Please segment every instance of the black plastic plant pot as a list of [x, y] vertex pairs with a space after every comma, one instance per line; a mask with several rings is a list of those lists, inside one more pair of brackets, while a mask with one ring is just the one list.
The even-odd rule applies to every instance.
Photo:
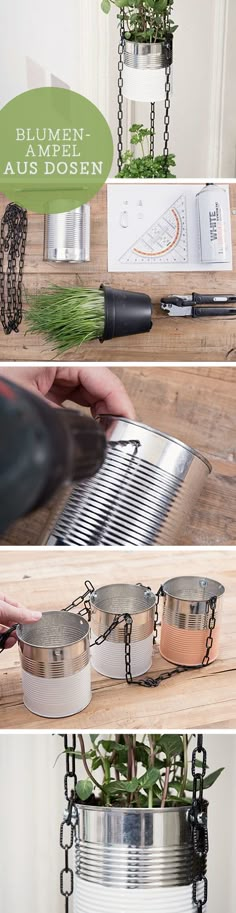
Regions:
[[104, 295], [105, 317], [104, 333], [101, 342], [117, 337], [127, 336], [149, 332], [152, 327], [152, 303], [150, 297], [145, 294], [120, 290], [101, 285]]

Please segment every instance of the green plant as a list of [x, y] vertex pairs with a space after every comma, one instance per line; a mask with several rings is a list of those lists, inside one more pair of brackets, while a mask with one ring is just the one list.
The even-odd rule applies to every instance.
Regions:
[[77, 287], [73, 288], [64, 288], [54, 286], [28, 298], [29, 308], [25, 315], [30, 331], [34, 333], [42, 333], [48, 341], [55, 344], [55, 348], [62, 352], [82, 343], [88, 341], [102, 337], [105, 322], [104, 299], [103, 291]]
[[177, 27], [172, 19], [170, 18], [173, 6], [174, 0], [138, 0], [127, 2], [127, 0], [102, 0], [101, 7], [104, 13], [108, 14], [113, 6], [119, 9], [118, 20], [120, 21], [124, 14], [125, 34], [125, 39], [133, 41], [153, 43], [164, 38], [167, 34], [174, 33]]
[[[79, 751], [73, 752], [68, 748], [68, 753], [82, 761], [86, 775], [86, 779], [79, 779], [76, 790], [79, 801], [105, 806], [152, 808], [176, 807], [178, 805], [190, 805], [192, 800], [193, 782], [189, 772], [190, 753], [189, 748], [192, 736], [168, 734], [149, 734], [141, 737], [132, 734], [104, 735], [90, 735], [91, 747], [86, 751], [83, 735], [78, 734]], [[205, 777], [204, 788], [208, 790], [216, 781], [224, 768], [221, 768]], [[99, 770], [99, 780], [95, 773]]]
[[[176, 176], [171, 173], [171, 168], [175, 168], [175, 157], [172, 153], [166, 156], [160, 155], [153, 158], [148, 151], [148, 141], [150, 140], [151, 130], [147, 128], [144, 128], [143, 124], [133, 124], [130, 128], [131, 139], [130, 140], [131, 144], [134, 148], [123, 153], [122, 158], [122, 167], [120, 172], [118, 173], [117, 178], [173, 178]], [[141, 157], [135, 157], [135, 150], [139, 145], [141, 148]]]

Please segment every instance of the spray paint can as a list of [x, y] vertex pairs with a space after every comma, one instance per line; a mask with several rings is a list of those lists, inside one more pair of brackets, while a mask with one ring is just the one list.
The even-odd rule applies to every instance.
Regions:
[[220, 185], [210, 184], [198, 193], [196, 198], [198, 211], [201, 257], [202, 262], [207, 263], [225, 263], [230, 262], [232, 253], [231, 227], [229, 203], [227, 190]]

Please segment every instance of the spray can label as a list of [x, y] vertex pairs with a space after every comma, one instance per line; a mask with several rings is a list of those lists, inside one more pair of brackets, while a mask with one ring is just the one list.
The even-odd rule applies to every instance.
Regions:
[[232, 250], [231, 234], [230, 211], [228, 201], [228, 195], [226, 189], [217, 185], [210, 185], [201, 190], [197, 196], [201, 257], [202, 262], [209, 263], [226, 263], [230, 261]]

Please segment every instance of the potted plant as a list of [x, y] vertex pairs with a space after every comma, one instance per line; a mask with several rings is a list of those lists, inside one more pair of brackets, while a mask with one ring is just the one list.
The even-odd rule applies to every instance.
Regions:
[[[129, 150], [122, 154], [122, 164], [120, 172], [117, 175], [118, 178], [129, 179], [137, 179], [176, 178], [171, 169], [175, 167], [175, 156], [171, 154], [152, 157], [149, 150], [148, 141], [151, 135], [151, 130], [146, 128], [141, 124], [133, 124], [129, 130], [131, 137], [130, 142], [133, 150]], [[135, 151], [140, 149], [141, 154], [135, 158]]]
[[[101, 912], [125, 913], [147, 909], [153, 913], [160, 909], [162, 913], [193, 912], [193, 883], [198, 881], [197, 896], [203, 897], [205, 881], [206, 861], [207, 801], [198, 798], [199, 830], [197, 844], [193, 837], [193, 799], [196, 782], [189, 772], [191, 735], [160, 734], [136, 735], [127, 733], [117, 735], [91, 734], [89, 746], [85, 745], [84, 737], [78, 733], [78, 752], [68, 748], [67, 753], [82, 761], [86, 777], [78, 780], [76, 786], [76, 807], [78, 811], [78, 832], [76, 840], [75, 908], [78, 913]], [[204, 754], [196, 755], [196, 749], [193, 769], [197, 776], [197, 790], [200, 779], [204, 789], [210, 788], [220, 775], [222, 768], [212, 773], [206, 773]]]
[[28, 296], [28, 309], [25, 316], [30, 331], [37, 334], [41, 333], [48, 342], [53, 344], [59, 354], [74, 347], [78, 347], [82, 343], [97, 339], [102, 342], [111, 339], [150, 331], [152, 327], [152, 303], [150, 298], [147, 294], [111, 288], [103, 285], [98, 290], [89, 288], [77, 287], [62, 287], [54, 286], [32, 295]]
[[152, 102], [165, 99], [165, 69], [172, 64], [172, 51], [173, 35], [177, 27], [171, 17], [174, 0], [138, 0], [128, 3], [124, 0], [102, 0], [101, 7], [104, 12], [108, 14], [113, 6], [119, 9], [118, 18], [124, 32], [124, 53], [123, 92], [124, 96], [135, 101]]

